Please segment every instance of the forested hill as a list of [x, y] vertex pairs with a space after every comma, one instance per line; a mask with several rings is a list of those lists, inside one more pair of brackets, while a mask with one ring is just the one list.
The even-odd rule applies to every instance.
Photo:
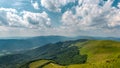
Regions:
[[3, 68], [42, 68], [50, 68], [48, 67], [57, 68], [67, 68], [65, 67], [72, 68], [96, 68], [94, 67], [101, 68], [119, 68], [120, 66], [120, 42], [108, 40], [93, 40], [81, 39], [79, 40], [73, 41], [69, 41], [59, 42], [52, 44], [48, 44], [44, 46], [36, 48], [37, 49], [30, 50], [26, 52], [23, 52], [20, 54], [7, 55], [7, 56], [0, 57], [0, 66]]

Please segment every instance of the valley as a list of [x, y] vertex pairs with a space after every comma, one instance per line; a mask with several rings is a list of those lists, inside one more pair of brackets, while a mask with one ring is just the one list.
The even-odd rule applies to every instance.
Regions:
[[5, 38], [1, 38], [0, 41], [0, 54], [3, 55], [6, 53], [14, 53], [22, 51], [24, 51], [37, 48], [44, 45], [51, 43], [56, 43], [56, 42], [68, 40], [73, 40], [77, 38], [73, 38], [61, 36], [39, 36], [37, 37], [32, 37], [18, 38], [8, 38], [10, 39]]
[[[7, 56], [0, 57], [0, 66], [2, 66], [2, 68], [35, 68], [96, 68], [94, 67], [101, 68], [119, 68], [120, 60], [120, 43], [119, 41], [105, 40], [94, 40], [84, 39], [81, 39], [77, 40], [67, 41], [54, 43], [43, 45], [45, 46], [40, 47], [30, 50], [17, 54], [5, 55]], [[13, 64], [15, 65], [12, 65]]]

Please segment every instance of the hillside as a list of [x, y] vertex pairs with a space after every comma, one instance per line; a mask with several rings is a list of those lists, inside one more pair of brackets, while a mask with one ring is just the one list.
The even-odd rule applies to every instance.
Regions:
[[[45, 45], [41, 47], [37, 48], [27, 51], [16, 54], [13, 54], [0, 57], [0, 66], [4, 68], [5, 67], [7, 66], [7, 68], [18, 68], [19, 66], [24, 64], [30, 61], [32, 61], [38, 59], [51, 59], [62, 65], [66, 65], [76, 63], [82, 63], [86, 61], [86, 57], [82, 57], [85, 55], [80, 55], [79, 52], [79, 50], [77, 46], [73, 46], [71, 45], [79, 41], [80, 42], [88, 41], [85, 39], [80, 39], [82, 40], [71, 41], [59, 42], [52, 44], [53, 43]], [[72, 62], [76, 59], [74, 57], [73, 60], [69, 60], [74, 56], [77, 56], [79, 58], [84, 58], [79, 60], [81, 61]], [[68, 59], [63, 59], [66, 58]], [[13, 64], [15, 65], [12, 65]]]
[[8, 54], [15, 52], [17, 52], [27, 50], [36, 48], [50, 43], [55, 43], [60, 41], [71, 40], [72, 38], [61, 36], [38, 36], [36, 37], [19, 38], [12, 38], [6, 39], [8, 38], [4, 39], [0, 39], [0, 56]]
[[95, 37], [83, 36], [71, 37], [57, 36], [38, 36], [34, 37], [22, 37], [18, 38], [20, 37], [16, 38], [18, 37], [8, 38], [0, 38], [0, 56], [7, 55], [8, 54], [15, 53], [21, 51], [23, 51], [36, 48], [50, 43], [55, 43], [61, 41], [73, 40], [82, 39], [98, 40], [107, 40], [107, 39], [120, 41], [120, 38], [106, 37]]
[[[79, 53], [83, 54], [87, 54], [88, 56], [87, 61], [85, 64], [79, 65], [81, 64], [71, 65], [67, 67], [70, 68], [79, 68], [77, 67], [81, 68], [79, 67], [84, 68], [119, 68], [120, 67], [119, 63], [120, 65], [120, 42], [118, 42], [107, 40], [93, 40], [89, 41], [83, 44], [86, 44], [84, 45], [83, 46], [80, 50], [82, 51]], [[80, 44], [76, 45], [79, 46], [79, 45]]]
[[[71, 68], [119, 68], [120, 66], [120, 42], [108, 40], [95, 40], [79, 39], [81, 40], [71, 41], [60, 42], [53, 44], [48, 44], [44, 46], [31, 50], [24, 52], [20, 54], [7, 55], [7, 56], [0, 57], [0, 65], [2, 68], [6, 67], [5, 68], [38, 68]], [[13, 64], [15, 65], [12, 65]]]
[[[66, 66], [62, 66], [55, 63], [51, 63], [44, 65], [45, 66], [41, 68], [67, 68], [65, 67], [70, 68], [118, 68], [120, 67], [119, 63], [120, 65], [120, 42], [118, 42], [107, 40], [89, 40], [91, 41], [82, 42], [78, 42], [73, 45], [77, 46], [80, 50], [80, 53], [84, 55], [87, 54], [88, 58], [87, 56], [87, 60], [86, 63], [82, 64], [73, 64]], [[32, 63], [38, 62], [36, 61]], [[32, 66], [28, 67], [31, 68], [31, 67]], [[37, 67], [32, 67], [35, 68]]]
[[14, 51], [18, 51], [32, 49], [45, 45], [51, 43], [55, 43], [61, 41], [73, 40], [82, 39], [98, 40], [109, 40], [107, 39], [111, 40], [115, 40], [120, 41], [120, 38], [106, 37], [95, 37], [83, 36], [71, 37], [57, 36], [38, 36], [34, 37], [30, 37], [16, 38], [18, 37], [14, 38], [1, 38], [0, 41], [0, 54], [4, 54], [9, 52], [9, 53]]

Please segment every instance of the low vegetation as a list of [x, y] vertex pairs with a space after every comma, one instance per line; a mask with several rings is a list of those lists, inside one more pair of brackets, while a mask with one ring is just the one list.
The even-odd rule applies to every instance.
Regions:
[[[42, 47], [38, 48], [35, 49], [24, 53], [16, 56], [17, 55], [12, 55], [17, 57], [11, 58], [13, 57], [7, 57], [7, 58], [12, 60], [18, 58], [20, 59], [12, 61], [12, 63], [15, 63], [16, 61], [16, 66], [19, 66], [14, 68], [46, 68], [119, 68], [120, 66], [120, 42], [107, 40], [84, 40], [84, 39], [82, 40], [73, 41], [59, 42], [55, 44], [49, 44]], [[7, 62], [8, 64], [9, 65], [11, 65], [11, 62], [10, 62], [8, 63], [7, 61], [6, 58], [1, 56], [0, 61], [2, 60], [5, 64]], [[11, 67], [6, 67], [8, 68], [12, 68], [13, 66]], [[20, 58], [21, 56], [25, 58]], [[5, 58], [4, 59], [1, 59], [1, 58]], [[3, 60], [5, 59], [6, 60], [6, 61]], [[3, 63], [2, 61], [1, 63]], [[40, 60], [37, 60], [38, 59]]]
[[[76, 46], [79, 48], [80, 54], [89, 56], [87, 57], [87, 61], [85, 63], [81, 64], [75, 63], [77, 64], [71, 64], [66, 66], [65, 64], [64, 66], [59, 64], [61, 62], [61, 60], [59, 60], [60, 62], [58, 64], [54, 63], [47, 64], [47, 65], [42, 68], [119, 68], [120, 66], [120, 42], [113, 41], [107, 40], [89, 40], [91, 41], [82, 42], [78, 42], [73, 45]], [[74, 57], [70, 57], [72, 58], [68, 60], [73, 60]], [[64, 57], [67, 59], [65, 55]], [[75, 62], [77, 61], [76, 59]], [[82, 58], [78, 58], [80, 59]], [[79, 61], [81, 60], [77, 60]]]

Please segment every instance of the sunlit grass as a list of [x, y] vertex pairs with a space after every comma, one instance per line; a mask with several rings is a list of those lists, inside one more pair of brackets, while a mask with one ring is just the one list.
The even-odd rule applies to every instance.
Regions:
[[42, 65], [50, 61], [46, 60], [39, 60], [34, 62], [33, 61], [30, 65], [29, 63], [29, 68], [37, 68]]
[[[43, 67], [46, 68], [119, 68], [120, 66], [120, 42], [111, 41], [107, 40], [90, 40], [92, 41], [81, 42], [75, 43], [77, 44], [71, 44], [77, 46], [80, 48], [80, 53], [84, 55], [84, 54], [88, 55], [87, 62], [83, 64], [74, 64], [66, 66], [61, 66], [57, 64], [51, 63]], [[31, 64], [35, 67], [30, 67], [33, 68], [34, 68], [41, 64], [45, 62], [45, 60], [41, 61], [38, 61], [34, 63]]]
[[[80, 51], [81, 54], [87, 54], [88, 56], [87, 62], [84, 64], [79, 64], [69, 65], [68, 68], [119, 68], [120, 66], [120, 42], [118, 42], [107, 40], [93, 40], [89, 41], [81, 43], [80, 42], [78, 43], [77, 44], [78, 47], [81, 48]], [[82, 47], [80, 46], [84, 46]]]
[[47, 65], [42, 68], [66, 68], [66, 66], [61, 66], [57, 64], [51, 63]]

